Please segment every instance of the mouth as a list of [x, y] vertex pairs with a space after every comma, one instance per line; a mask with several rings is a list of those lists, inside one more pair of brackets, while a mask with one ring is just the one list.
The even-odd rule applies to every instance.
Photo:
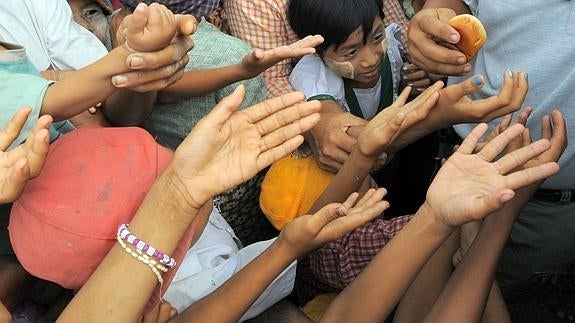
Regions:
[[379, 70], [378, 68], [374, 68], [374, 69], [363, 73], [361, 74], [365, 77], [373, 77], [378, 74]]

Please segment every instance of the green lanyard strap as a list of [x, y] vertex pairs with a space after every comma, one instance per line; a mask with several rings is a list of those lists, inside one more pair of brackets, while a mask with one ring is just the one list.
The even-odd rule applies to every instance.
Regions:
[[[380, 99], [378, 107], [378, 112], [385, 107], [390, 106], [393, 102], [393, 81], [392, 77], [391, 66], [388, 55], [386, 55], [380, 64], [381, 88]], [[356, 116], [365, 119], [355, 93], [350, 84], [348, 79], [344, 79], [345, 98], [351, 113]]]

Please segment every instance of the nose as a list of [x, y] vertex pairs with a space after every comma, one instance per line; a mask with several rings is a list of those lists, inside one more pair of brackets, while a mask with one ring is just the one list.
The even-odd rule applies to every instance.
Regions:
[[361, 54], [361, 58], [360, 65], [365, 69], [371, 69], [375, 68], [378, 63], [379, 65], [380, 59], [383, 53], [381, 49], [381, 46], [373, 47], [375, 46], [365, 46], [362, 51]]

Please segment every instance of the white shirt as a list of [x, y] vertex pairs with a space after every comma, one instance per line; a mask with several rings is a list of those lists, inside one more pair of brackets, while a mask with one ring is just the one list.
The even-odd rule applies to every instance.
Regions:
[[94, 62], [107, 54], [105, 46], [92, 34], [87, 30], [74, 22], [72, 12], [66, 0], [1, 0], [0, 5], [0, 40], [11, 43], [19, 44], [26, 48], [29, 58], [39, 71], [43, 71], [52, 66], [57, 69], [67, 70], [74, 69], [79, 69]]
[[[255, 243], [240, 249], [239, 242], [232, 229], [218, 211], [214, 208], [211, 213], [207, 225], [199, 239], [187, 253], [170, 285], [162, 298], [167, 301], [180, 312], [192, 304], [215, 290], [265, 250], [275, 239]], [[290, 294], [294, 286], [296, 271], [296, 262], [294, 262], [281, 273], [266, 289], [254, 303], [242, 318], [242, 321], [255, 317], [274, 304]]]

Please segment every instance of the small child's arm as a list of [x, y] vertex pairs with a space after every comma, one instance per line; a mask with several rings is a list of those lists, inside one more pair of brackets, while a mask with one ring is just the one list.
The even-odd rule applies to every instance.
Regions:
[[180, 81], [161, 91], [159, 98], [163, 101], [171, 101], [180, 100], [194, 96], [201, 96], [218, 90], [230, 84], [255, 77], [270, 67], [285, 59], [301, 57], [302, 56], [315, 53], [315, 47], [323, 42], [323, 37], [317, 36], [309, 36], [288, 46], [281, 46], [270, 50], [264, 51], [260, 49], [255, 49], [246, 55], [241, 62], [233, 65], [217, 68], [213, 68], [186, 72]]
[[[179, 316], [175, 318], [173, 322], [237, 322], [266, 287], [291, 263], [306, 252], [338, 238], [376, 217], [390, 205], [382, 199], [385, 193], [384, 189], [372, 190], [368, 191], [360, 201], [355, 203], [358, 198], [358, 194], [354, 193], [342, 204], [331, 204], [323, 208], [313, 215], [304, 215], [287, 224], [276, 241], [260, 255], [224, 284], [211, 294], [194, 303]], [[226, 311], [221, 310], [221, 304], [226, 304]]]
[[[51, 114], [55, 120], [63, 120], [79, 113], [103, 101], [117, 90], [117, 75], [133, 72], [132, 67], [125, 63], [130, 59], [133, 63], [134, 50], [142, 49], [147, 50], [158, 50], [170, 44], [176, 31], [186, 25], [180, 21], [185, 18], [174, 18], [171, 12], [167, 13], [165, 7], [155, 4], [148, 7], [141, 3], [135, 12], [127, 18], [125, 34], [127, 45], [117, 47], [104, 57], [93, 64], [73, 73], [62, 80], [50, 86], [46, 92], [43, 103], [41, 114]], [[115, 76], [114, 85], [111, 81]]]
[[375, 165], [377, 160], [400, 134], [424, 119], [430, 112], [439, 97], [438, 92], [443, 84], [437, 83], [410, 102], [406, 104], [411, 88], [406, 88], [394, 103], [377, 114], [364, 128], [358, 136], [358, 140], [350, 155], [326, 189], [314, 203], [309, 212], [314, 212], [323, 206], [329, 203], [341, 201], [352, 192], [359, 190], [366, 177]]

